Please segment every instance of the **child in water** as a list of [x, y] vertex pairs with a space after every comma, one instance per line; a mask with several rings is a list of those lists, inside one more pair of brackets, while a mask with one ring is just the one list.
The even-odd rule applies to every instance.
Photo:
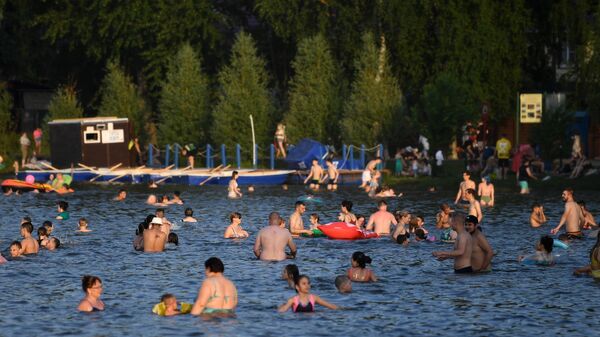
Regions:
[[319, 223], [320, 219], [318, 214], [316, 213], [312, 213], [310, 216], [310, 230], [318, 230], [318, 226], [322, 225]]
[[70, 217], [68, 210], [67, 212], [68, 207], [68, 203], [65, 201], [59, 201], [57, 204], [57, 209], [59, 213], [56, 218], [56, 219], [61, 220], [68, 220]]
[[10, 255], [12, 258], [21, 257], [22, 255], [22, 246], [20, 242], [18, 241], [13, 241], [10, 246]]
[[161, 303], [155, 305], [152, 311], [156, 314], [163, 316], [172, 316], [182, 314], [186, 314], [190, 313], [192, 305], [188, 303], [181, 303], [181, 309], [178, 309], [178, 303], [175, 295], [168, 293], [161, 296]]
[[541, 237], [540, 241], [536, 245], [536, 253], [528, 256], [520, 256], [519, 259], [520, 262], [528, 263], [528, 262], [539, 265], [552, 265], [555, 263], [552, 253], [554, 243], [554, 239], [546, 235]]
[[304, 275], [301, 275], [296, 278], [295, 288], [297, 295], [289, 299], [285, 304], [281, 305], [278, 309], [279, 312], [285, 312], [291, 308], [293, 312], [315, 312], [315, 303], [333, 310], [339, 309], [336, 305], [330, 303], [322, 299], [318, 296], [310, 293], [310, 280], [308, 276]]
[[351, 293], [352, 291], [352, 283], [350, 279], [345, 275], [338, 275], [335, 279], [335, 285], [337, 289], [340, 293]]
[[540, 203], [535, 203], [532, 207], [532, 211], [530, 217], [530, 223], [532, 227], [536, 228], [541, 226], [548, 221], [544, 213], [544, 210], [543, 205], [539, 204]]
[[79, 219], [78, 224], [78, 232], [91, 232], [90, 228], [89, 230], [88, 227], [88, 222], [86, 218], [83, 217]]
[[41, 247], [45, 247], [47, 244], [49, 236], [47, 231], [46, 227], [42, 226], [40, 227], [39, 227], [37, 231], [38, 235], [38, 243]]
[[347, 275], [352, 281], [357, 282], [376, 282], [377, 278], [371, 269], [366, 268], [366, 264], [370, 264], [373, 260], [362, 252], [358, 251], [353, 253], [351, 260], [351, 265], [352, 267], [348, 270]]
[[284, 268], [282, 272], [282, 279], [283, 279], [287, 281], [290, 288], [295, 288], [295, 279], [299, 277], [299, 270], [296, 264], [289, 264], [284, 267]]

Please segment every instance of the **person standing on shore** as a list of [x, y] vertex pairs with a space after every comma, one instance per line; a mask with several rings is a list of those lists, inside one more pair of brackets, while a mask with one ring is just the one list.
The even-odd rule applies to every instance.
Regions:
[[28, 160], [29, 146], [30, 148], [31, 143], [30, 139], [28, 137], [26, 132], [23, 132], [22, 136], [20, 138], [21, 153], [22, 157], [21, 163], [21, 167], [24, 167]]
[[35, 148], [34, 153], [35, 156], [39, 156], [41, 154], [42, 142], [42, 138], [43, 134], [42, 129], [38, 127], [33, 132], [33, 136], [35, 144]]

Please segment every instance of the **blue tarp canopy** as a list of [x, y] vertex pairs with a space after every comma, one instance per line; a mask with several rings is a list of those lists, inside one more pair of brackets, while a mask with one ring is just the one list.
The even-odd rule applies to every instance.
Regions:
[[304, 170], [310, 168], [312, 165], [312, 160], [317, 159], [320, 163], [325, 159], [328, 149], [326, 146], [314, 140], [305, 138], [305, 139], [300, 140], [296, 146], [288, 152], [287, 156], [284, 160], [290, 169], [297, 169]]

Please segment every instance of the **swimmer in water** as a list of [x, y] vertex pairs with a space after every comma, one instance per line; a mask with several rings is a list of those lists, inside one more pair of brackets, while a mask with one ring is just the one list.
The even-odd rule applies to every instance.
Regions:
[[487, 206], [491, 207], [494, 206], [495, 199], [495, 195], [494, 186], [490, 181], [490, 176], [483, 176], [481, 182], [478, 187], [478, 195], [480, 196], [480, 200], [481, 206]]
[[541, 237], [540, 241], [536, 245], [536, 251], [533, 255], [525, 256], [521, 256], [518, 258], [519, 262], [528, 261], [532, 261], [536, 264], [541, 265], [553, 265], [555, 262], [552, 253], [554, 241], [551, 237], [546, 235]]
[[148, 187], [152, 189], [154, 189], [158, 188], [158, 186], [155, 182], [154, 180], [151, 180]]
[[44, 227], [46, 228], [48, 236], [50, 236], [52, 234], [53, 228], [54, 230], [53, 223], [50, 221], [44, 221], [43, 224]]
[[84, 299], [79, 303], [78, 310], [83, 312], [104, 311], [104, 304], [100, 297], [102, 293], [103, 289], [102, 282], [100, 278], [95, 276], [87, 275], [82, 276], [82, 288], [86, 295]]
[[232, 174], [228, 187], [228, 198], [234, 199], [243, 197], [242, 196], [242, 194], [237, 182], [238, 175], [239, 175], [237, 171], [233, 171]]
[[37, 231], [38, 235], [38, 243], [40, 247], [45, 247], [48, 241], [48, 235], [46, 227], [42, 226], [40, 227], [39, 227]]
[[230, 215], [230, 225], [226, 229], [224, 233], [224, 238], [228, 239], [230, 238], [234, 239], [239, 238], [245, 238], [249, 237], [248, 232], [244, 230], [241, 226], [241, 221], [242, 217], [240, 213], [236, 212], [232, 212]]
[[478, 223], [482, 224], [481, 223], [483, 219], [483, 216], [480, 203], [476, 200], [475, 195], [475, 190], [473, 189], [467, 189], [466, 193], [466, 197], [469, 204], [468, 214], [477, 217]]
[[471, 265], [474, 272], [486, 272], [491, 271], [491, 264], [494, 254], [490, 244], [478, 225], [477, 218], [471, 215], [468, 215], [465, 220], [465, 230], [470, 233], [472, 238], [472, 246]]
[[288, 286], [293, 289], [295, 288], [295, 281], [299, 276], [299, 270], [296, 264], [289, 264], [284, 267], [284, 268], [282, 272], [282, 279], [286, 280], [288, 282]]
[[543, 205], [539, 204], [540, 203], [535, 203], [532, 207], [532, 211], [530, 215], [530, 221], [531, 227], [536, 228], [541, 226], [548, 221], [547, 220], [544, 210]]
[[297, 201], [295, 204], [295, 210], [290, 217], [290, 231], [292, 235], [299, 235], [304, 233], [312, 236], [312, 231], [304, 229], [304, 225], [302, 215], [306, 210], [305, 204], [301, 201]]
[[254, 185], [249, 185], [247, 191], [248, 189], [248, 193], [252, 193], [256, 190], [255, 189]]
[[27, 222], [22, 224], [20, 229], [20, 233], [23, 238], [21, 242], [22, 249], [21, 253], [26, 255], [27, 254], [37, 254], [39, 251], [39, 246], [38, 242], [32, 235], [33, 229], [33, 225], [29, 222]]
[[317, 159], [313, 159], [311, 169], [309, 174], [304, 181], [305, 185], [310, 179], [310, 183], [309, 187], [313, 190], [318, 190], [323, 174], [323, 169], [319, 164]]
[[583, 239], [583, 234], [581, 231], [581, 226], [584, 221], [583, 213], [580, 206], [575, 202], [573, 189], [567, 187], [562, 194], [562, 199], [565, 203], [565, 210], [558, 224], [555, 228], [551, 230], [551, 234], [556, 235], [562, 226], [566, 224], [566, 235], [571, 239]]
[[22, 246], [20, 242], [18, 241], [13, 241], [10, 246], [10, 256], [13, 258], [22, 257]]
[[296, 279], [295, 288], [297, 295], [289, 299], [285, 304], [281, 305], [278, 309], [279, 312], [286, 312], [291, 308], [293, 312], [315, 312], [315, 303], [333, 310], [339, 309], [337, 306], [328, 302], [316, 295], [310, 293], [311, 286], [309, 277], [305, 275], [301, 275]]
[[78, 224], [78, 232], [91, 232], [90, 228], [89, 230], [88, 227], [88, 222], [86, 218], [84, 217], [83, 217], [79, 219]]
[[318, 226], [322, 225], [319, 223], [320, 219], [319, 215], [316, 213], [312, 213], [309, 218], [310, 224], [310, 230], [318, 230]]
[[474, 191], [475, 187], [476, 189], [475, 182], [470, 179], [471, 174], [467, 171], [463, 171], [463, 180], [460, 184], [459, 187], [458, 192], [455, 199], [454, 204], [458, 204], [460, 200], [463, 205], [470, 203], [467, 199], [466, 194], [467, 189], [473, 189]]
[[189, 207], [185, 209], [184, 213], [185, 217], [182, 220], [182, 222], [189, 223], [197, 223], [197, 219], [193, 217], [193, 212], [192, 208], [189, 208]]
[[359, 188], [366, 189], [367, 187], [370, 183], [372, 179], [372, 177], [376, 170], [377, 165], [383, 162], [381, 158], [380, 157], [376, 157], [376, 158], [368, 162], [362, 174], [362, 179], [361, 177], [362, 182]]
[[181, 195], [180, 191], [174, 191], [173, 194], [172, 198], [170, 202], [172, 204], [176, 204], [180, 205], [184, 204], [184, 202], [181, 198], [180, 195]]
[[454, 269], [455, 273], [463, 274], [464, 273], [473, 273], [473, 269], [471, 265], [472, 245], [472, 237], [466, 230], [464, 225], [466, 216], [462, 213], [454, 212], [450, 218], [450, 223], [452, 227], [457, 233], [457, 237], [452, 251], [435, 251], [431, 254], [441, 261], [446, 259], [453, 258], [454, 260]]
[[442, 229], [441, 240], [445, 242], [452, 242], [456, 239], [457, 233], [452, 229], [449, 221], [450, 215], [453, 211], [448, 204], [443, 203], [440, 207], [440, 212], [436, 216], [436, 229]]
[[127, 195], [127, 193], [125, 189], [121, 189], [118, 191], [118, 195], [112, 200], [119, 201], [124, 201], [126, 199]]
[[340, 293], [351, 293], [352, 291], [352, 283], [348, 276], [344, 275], [337, 275], [334, 282], [337, 289]]
[[373, 260], [362, 252], [358, 251], [354, 252], [351, 258], [351, 268], [347, 270], [347, 275], [352, 281], [357, 282], [376, 282], [377, 278], [371, 269], [366, 268], [366, 264], [370, 264]]
[[343, 200], [341, 204], [341, 212], [338, 217], [340, 221], [348, 223], [355, 224], [357, 219], [355, 215], [351, 212], [353, 205], [352, 201], [347, 200]]
[[388, 235], [390, 234], [390, 228], [392, 224], [397, 225], [397, 222], [393, 214], [387, 211], [387, 202], [384, 200], [380, 200], [377, 205], [378, 205], [378, 211], [372, 214], [365, 229], [369, 231], [374, 230], [374, 232], [381, 236]]
[[577, 202], [581, 209], [583, 216], [584, 219], [582, 227], [584, 229], [592, 229], [592, 227], [598, 227], [593, 215], [589, 212], [584, 201], [581, 200]]
[[52, 238], [49, 238], [48, 242], [45, 248], [49, 250], [49, 251], [53, 251], [56, 249], [60, 247], [61, 243], [59, 239], [55, 237], [50, 237]]
[[395, 217], [397, 221], [396, 227], [392, 235], [392, 239], [396, 242], [400, 244], [408, 244], [410, 235], [406, 228], [410, 221], [411, 217], [410, 213], [406, 211], [402, 211], [400, 212], [396, 212]]
[[224, 266], [221, 260], [215, 257], [212, 257], [205, 261], [205, 280], [203, 281], [194, 304], [191, 311], [191, 315], [229, 315], [233, 314], [238, 302], [238, 297], [237, 290], [234, 284], [223, 275], [224, 271]]
[[591, 275], [595, 280], [600, 280], [600, 230], [596, 237], [596, 243], [591, 249], [589, 254], [590, 264], [584, 267], [576, 269], [574, 272], [575, 275]]
[[161, 296], [161, 301], [163, 304], [165, 308], [165, 316], [172, 316], [181, 314], [180, 310], [178, 310], [178, 304], [175, 295], [168, 293]]
[[339, 173], [338, 169], [336, 167], [333, 163], [331, 159], [327, 159], [326, 162], [327, 169], [327, 173], [323, 179], [324, 180], [328, 179], [327, 185], [327, 189], [332, 191], [336, 191], [338, 187], [337, 182], [338, 184]]
[[59, 213], [56, 218], [56, 219], [61, 220], [68, 220], [70, 217], [68, 210], [68, 208], [69, 204], [65, 201], [59, 201], [57, 204], [57, 210]]
[[355, 224], [358, 229], [363, 230], [364, 230], [364, 228], [366, 220], [365, 216], [364, 216], [360, 214], [358, 215], [356, 215], [356, 222]]

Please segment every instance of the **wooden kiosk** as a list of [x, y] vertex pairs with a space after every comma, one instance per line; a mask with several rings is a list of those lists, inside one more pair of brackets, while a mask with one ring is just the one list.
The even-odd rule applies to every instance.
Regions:
[[131, 135], [130, 124], [128, 118], [106, 117], [94, 117], [95, 118], [60, 119], [49, 122], [49, 128], [52, 166], [59, 168], [66, 168], [79, 163], [89, 166], [98, 167], [110, 167], [120, 163], [125, 167], [129, 167], [132, 161], [132, 157], [129, 147]]

